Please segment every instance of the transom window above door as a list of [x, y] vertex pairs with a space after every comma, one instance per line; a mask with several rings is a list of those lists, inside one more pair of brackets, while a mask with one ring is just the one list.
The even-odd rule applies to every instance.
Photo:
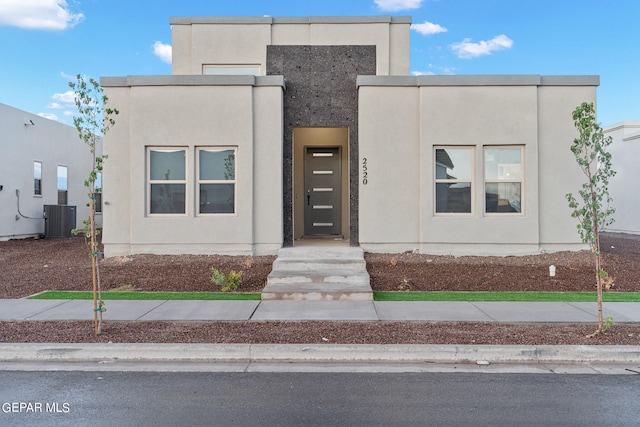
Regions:
[[203, 65], [203, 75], [249, 75], [260, 76], [260, 65], [246, 64], [248, 65]]

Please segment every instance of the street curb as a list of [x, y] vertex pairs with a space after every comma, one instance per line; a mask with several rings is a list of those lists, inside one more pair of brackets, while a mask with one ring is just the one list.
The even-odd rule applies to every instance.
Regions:
[[572, 346], [550, 345], [528, 346], [466, 345], [407, 345], [293, 344], [104, 344], [18, 343], [14, 344], [0, 343], [0, 362], [94, 362], [111, 361], [134, 362], [239, 362], [254, 363], [279, 362], [324, 363], [422, 363], [461, 364], [482, 362], [497, 363], [524, 363], [528, 364], [545, 363], [625, 363], [640, 364], [640, 346]]

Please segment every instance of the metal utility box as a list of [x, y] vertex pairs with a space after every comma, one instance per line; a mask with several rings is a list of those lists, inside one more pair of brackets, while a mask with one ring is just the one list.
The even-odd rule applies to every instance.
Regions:
[[66, 205], [44, 205], [45, 231], [45, 238], [61, 238], [72, 237], [72, 231], [76, 226], [76, 206]]

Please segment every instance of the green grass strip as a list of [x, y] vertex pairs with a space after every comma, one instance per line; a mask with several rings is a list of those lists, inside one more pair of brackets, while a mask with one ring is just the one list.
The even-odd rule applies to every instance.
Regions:
[[[464, 301], [468, 302], [481, 301], [544, 302], [595, 302], [597, 298], [596, 292], [374, 292], [374, 301]], [[640, 292], [610, 292], [608, 293], [603, 293], [603, 301], [608, 302], [640, 302]]]
[[[469, 302], [478, 301], [533, 302], [596, 302], [596, 292], [403, 292], [395, 291], [393, 292], [374, 292], [374, 300], [379, 301], [462, 301]], [[211, 292], [119, 292], [103, 291], [102, 300], [261, 300], [261, 293], [233, 293]], [[28, 298], [31, 299], [72, 299], [93, 300], [93, 292], [59, 291], [47, 291]], [[640, 302], [640, 292], [609, 292], [603, 294], [603, 302]]]
[[[118, 292], [102, 291], [102, 300], [261, 300], [261, 293], [233, 293], [211, 292]], [[28, 298], [30, 299], [70, 299], [93, 300], [93, 292], [59, 291], [47, 291]]]

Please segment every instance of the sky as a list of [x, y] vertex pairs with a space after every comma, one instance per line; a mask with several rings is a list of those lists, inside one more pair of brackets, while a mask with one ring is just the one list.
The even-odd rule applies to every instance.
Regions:
[[78, 74], [88, 77], [171, 74], [171, 40], [170, 17], [191, 16], [412, 16], [410, 74], [468, 75], [490, 74], [600, 75], [600, 85], [597, 90], [598, 121], [605, 127], [623, 121], [640, 121], [640, 32], [638, 28], [639, 0], [285, 0], [153, 0], [0, 0], [0, 103], [70, 125], [74, 113], [73, 96], [67, 84]]

